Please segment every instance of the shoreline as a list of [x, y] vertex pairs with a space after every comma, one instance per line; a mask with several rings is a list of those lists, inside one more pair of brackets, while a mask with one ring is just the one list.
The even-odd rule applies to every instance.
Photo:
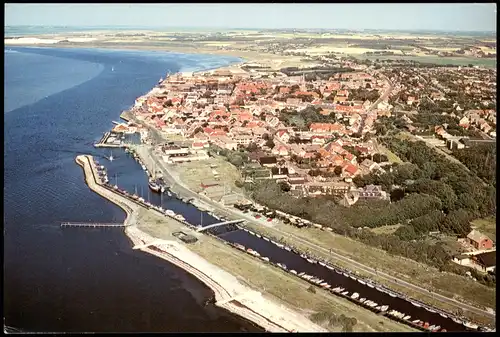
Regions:
[[[104, 198], [112, 202], [125, 211], [126, 217], [124, 222], [126, 235], [135, 246], [140, 245], [146, 242], [162, 241], [153, 245], [156, 249], [145, 247], [140, 249], [145, 252], [161, 258], [188, 272], [211, 289], [214, 293], [217, 306], [241, 317], [263, 328], [269, 332], [325, 332], [326, 330], [287, 308], [276, 304], [262, 297], [260, 293], [253, 290], [242, 284], [232, 275], [213, 265], [186, 247], [173, 240], [165, 240], [151, 236], [139, 229], [135, 223], [140, 206], [134, 204], [100, 185], [96, 180], [94, 163], [89, 155], [78, 155], [76, 159], [77, 164], [82, 167], [85, 177], [85, 181], [90, 189]], [[233, 299], [235, 297], [245, 294], [245, 298]], [[204, 267], [205, 271], [199, 270]]]

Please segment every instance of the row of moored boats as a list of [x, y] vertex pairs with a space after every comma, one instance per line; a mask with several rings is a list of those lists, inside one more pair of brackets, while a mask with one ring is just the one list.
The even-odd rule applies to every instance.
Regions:
[[[288, 269], [286, 265], [278, 262], [276, 266], [313, 284], [326, 289], [333, 293], [350, 299], [359, 304], [369, 308], [374, 311], [384, 314], [398, 320], [406, 322], [408, 324], [426, 331], [434, 332], [438, 331], [446, 333], [446, 329], [442, 329], [440, 325], [431, 325], [427, 322], [419, 320], [411, 320], [411, 316], [400, 312], [396, 310], [389, 310], [389, 305], [382, 305], [375, 302], [364, 297], [360, 297], [359, 293], [355, 292], [351, 294], [344, 288], [339, 286], [332, 288], [332, 285], [320, 278], [302, 272], [298, 272], [292, 269]], [[398, 297], [398, 294], [386, 288], [364, 280], [351, 274], [333, 267], [323, 262], [311, 258], [305, 254], [297, 252], [292, 248], [261, 235], [245, 228], [243, 229], [250, 234], [260, 238], [288, 251], [292, 251], [298, 254], [309, 263], [314, 264], [318, 264], [329, 269], [369, 287], [388, 294], [392, 297]], [[246, 248], [242, 245], [236, 243], [236, 247], [254, 256], [259, 257], [264, 260], [269, 261], [268, 257], [262, 257], [259, 253], [252, 249]], [[462, 323], [467, 327], [471, 329], [477, 329], [477, 325], [466, 323]], [[418, 303], [411, 301], [416, 306], [420, 306]], [[453, 319], [458, 324], [463, 322]], [[447, 317], [442, 314], [443, 317]]]

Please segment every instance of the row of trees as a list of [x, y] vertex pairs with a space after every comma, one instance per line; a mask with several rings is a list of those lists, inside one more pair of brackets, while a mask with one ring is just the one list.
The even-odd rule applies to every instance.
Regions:
[[496, 187], [496, 144], [492, 143], [488, 143], [486, 144], [479, 144], [470, 148], [455, 150], [453, 155], [465, 165], [473, 172], [493, 186]]
[[354, 101], [355, 100], [365, 101], [368, 100], [372, 102], [376, 101], [380, 96], [380, 93], [376, 90], [368, 90], [364, 88], [357, 88], [359, 89], [355, 89], [351, 90], [350, 94], [349, 99]]

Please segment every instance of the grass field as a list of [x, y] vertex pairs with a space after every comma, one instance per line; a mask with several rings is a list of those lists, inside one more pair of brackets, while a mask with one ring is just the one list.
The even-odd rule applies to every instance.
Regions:
[[401, 225], [399, 224], [395, 225], [393, 225], [383, 226], [375, 228], [370, 229], [373, 233], [378, 234], [391, 234], [395, 232]]
[[[217, 171], [219, 179], [218, 182], [222, 185], [226, 184], [226, 188], [236, 193], [241, 193], [241, 189], [235, 186], [235, 181], [240, 179], [240, 174], [237, 168], [231, 164], [222, 157], [216, 156], [200, 162], [189, 162], [177, 164], [175, 167], [175, 171], [179, 174], [181, 180], [192, 190], [198, 193], [202, 191], [201, 183], [205, 183], [208, 181], [215, 181], [215, 177], [213, 170]], [[211, 166], [215, 168], [212, 170]]]
[[477, 229], [482, 232], [488, 236], [493, 240], [496, 241], [496, 217], [490, 217], [486, 218], [478, 219], [472, 221], [472, 225], [477, 226]]
[[403, 161], [395, 154], [384, 146], [379, 144], [378, 147], [385, 155], [387, 155], [388, 160], [393, 163], [402, 163]]

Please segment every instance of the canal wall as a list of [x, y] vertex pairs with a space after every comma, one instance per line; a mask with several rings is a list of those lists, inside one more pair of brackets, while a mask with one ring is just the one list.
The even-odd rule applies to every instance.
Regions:
[[[211, 264], [185, 247], [174, 241], [167, 242], [160, 248], [154, 246], [143, 248], [143, 250], [168, 261], [189, 272], [213, 290], [219, 306], [233, 313], [241, 316], [255, 323], [270, 332], [323, 332], [327, 331], [304, 317], [259, 295], [251, 289], [241, 284], [234, 276]], [[127, 216], [125, 222], [125, 232], [135, 245], [146, 243], [157, 239], [141, 231], [136, 225], [139, 206], [131, 201], [102, 186], [97, 177], [97, 169], [91, 156], [80, 155], [76, 157], [76, 162], [83, 168], [85, 175], [85, 180], [90, 189], [119, 206], [126, 212]], [[243, 294], [249, 294], [237, 300], [241, 305], [234, 304], [230, 299]]]

